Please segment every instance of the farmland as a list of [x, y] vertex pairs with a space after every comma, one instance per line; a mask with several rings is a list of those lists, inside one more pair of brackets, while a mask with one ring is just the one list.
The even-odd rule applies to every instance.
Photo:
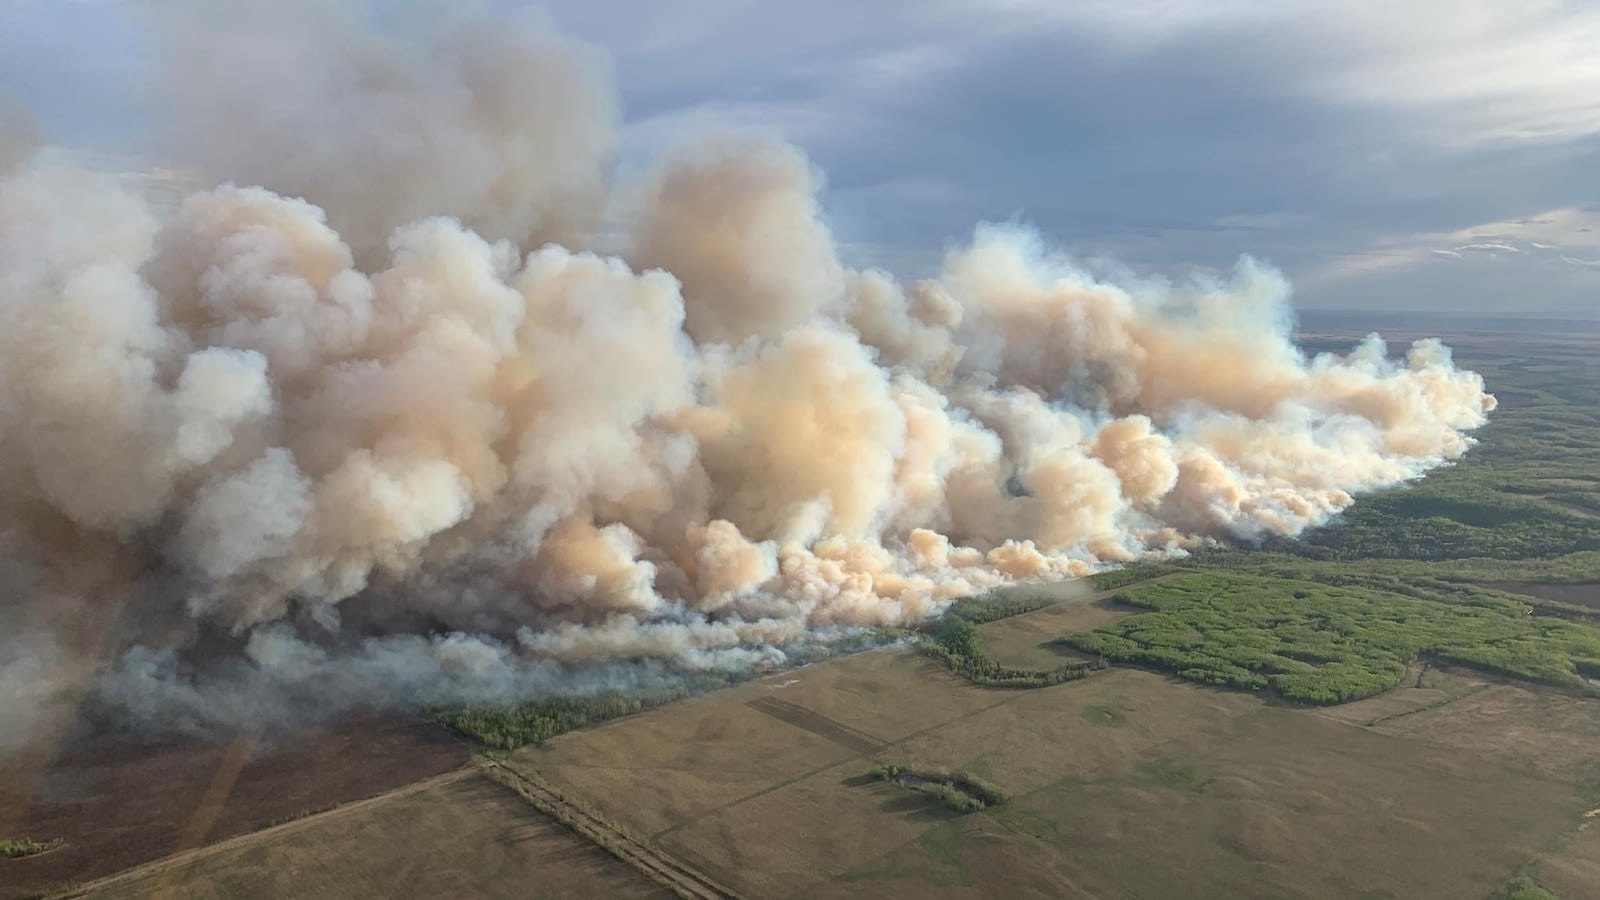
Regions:
[[39, 841], [62, 840], [59, 850], [19, 859], [0, 859], [0, 898], [26, 897], [56, 885], [95, 879], [190, 847], [246, 833], [347, 802], [357, 801], [460, 767], [468, 761], [468, 747], [436, 726], [388, 719], [361, 719], [295, 737], [295, 741], [256, 745], [243, 740], [222, 746], [189, 740], [151, 746], [129, 741], [110, 741], [66, 751], [41, 773], [15, 768], [6, 774], [15, 796], [0, 799], [0, 817], [9, 838], [20, 834]]
[[507, 789], [476, 774], [464, 772], [425, 783], [420, 789], [402, 792], [153, 866], [95, 887], [94, 895], [110, 898], [180, 897], [204, 900], [258, 897], [429, 897], [458, 896], [515, 898], [533, 895], [638, 900], [671, 896], [667, 892], [554, 822], [530, 813], [523, 801]]
[[[1536, 850], [1569, 832], [1592, 805], [1591, 784], [1561, 764], [1523, 766], [1492, 747], [1462, 746], [1341, 722], [1312, 711], [1275, 707], [1249, 695], [1184, 684], [1156, 674], [1123, 670], [1040, 690], [1012, 691], [968, 685], [926, 659], [894, 652], [870, 654], [759, 682], [520, 750], [509, 760], [585, 798], [622, 824], [752, 896], [1005, 896], [1016, 890], [1051, 896], [1100, 896], [1413, 897], [1487, 896]], [[1006, 803], [966, 816], [868, 777], [876, 765], [902, 759], [971, 772], [1000, 787]], [[837, 737], [811, 721], [791, 722], [768, 713], [760, 701], [772, 695], [839, 728]], [[873, 697], [895, 697], [899, 716], [879, 717]], [[878, 746], [862, 746], [845, 735], [863, 734]], [[1600, 716], [1586, 709], [1586, 726], [1600, 725]], [[876, 716], [883, 724], [870, 731], [859, 724]]]

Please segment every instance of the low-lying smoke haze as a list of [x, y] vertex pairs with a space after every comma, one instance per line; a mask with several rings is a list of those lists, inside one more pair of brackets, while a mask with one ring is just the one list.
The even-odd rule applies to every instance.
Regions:
[[1375, 336], [1345, 355], [1308, 357], [1292, 344], [1288, 284], [1271, 269], [1244, 259], [1229, 277], [1177, 284], [1079, 267], [1022, 227], [984, 225], [948, 252], [938, 278], [912, 283], [842, 264], [817, 199], [820, 177], [801, 150], [768, 137], [710, 136], [677, 149], [640, 179], [609, 183], [619, 115], [604, 57], [535, 21], [468, 23], [420, 43], [364, 32], [354, 16], [261, 15], [245, 23], [155, 17], [167, 46], [161, 119], [171, 155], [212, 183], [163, 215], [112, 179], [13, 151], [0, 182], [0, 743], [20, 744], [86, 695], [104, 715], [153, 728], [264, 727], [310, 711], [499, 699], [535, 692], [634, 684], [678, 671], [783, 662], [785, 651], [868, 627], [918, 622], [964, 594], [1031, 579], [1056, 579], [1212, 542], [1295, 534], [1335, 517], [1357, 494], [1399, 484], [1464, 454], [1495, 402], [1437, 341], [1418, 342], [1396, 360]]

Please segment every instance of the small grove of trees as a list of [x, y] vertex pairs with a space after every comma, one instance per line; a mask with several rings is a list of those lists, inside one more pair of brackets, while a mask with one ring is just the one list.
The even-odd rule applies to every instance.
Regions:
[[1005, 796], [996, 786], [967, 772], [915, 765], [885, 764], [872, 769], [868, 776], [877, 780], [895, 783], [912, 790], [929, 795], [951, 810], [960, 813], [975, 812], [1004, 802]]
[[953, 672], [976, 684], [997, 687], [1034, 688], [1051, 686], [1086, 677], [1096, 671], [1106, 668], [1108, 664], [1104, 659], [1075, 661], [1050, 670], [1025, 669], [1006, 666], [990, 658], [981, 648], [976, 625], [960, 616], [946, 616], [933, 638], [925, 637], [917, 644], [922, 653], [942, 663]]
[[569, 698], [565, 697], [550, 698], [509, 706], [482, 706], [443, 711], [435, 714], [437, 720], [457, 733], [490, 747], [509, 750], [529, 744], [536, 744], [562, 733], [641, 711], [647, 707], [644, 697], [607, 693], [598, 696]]
[[7, 858], [19, 858], [38, 855], [58, 848], [64, 845], [64, 839], [56, 838], [49, 841], [41, 842], [25, 838], [0, 840], [0, 857]]
[[666, 686], [627, 692], [609, 691], [592, 695], [547, 697], [514, 704], [433, 710], [432, 717], [439, 723], [461, 735], [489, 748], [508, 750], [542, 742], [558, 735], [650, 709], [709, 690], [735, 683], [746, 675], [738, 672], [707, 672], [683, 677]]
[[1557, 895], [1552, 892], [1527, 875], [1519, 875], [1496, 894], [1494, 900], [1558, 900]]

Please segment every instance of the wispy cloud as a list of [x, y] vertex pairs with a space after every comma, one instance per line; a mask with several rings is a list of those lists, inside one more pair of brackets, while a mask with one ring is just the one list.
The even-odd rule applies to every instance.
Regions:
[[[1306, 272], [1300, 280], [1307, 285], [1320, 286], [1381, 275], [1423, 269], [1432, 266], [1495, 265], [1531, 265], [1550, 258], [1545, 253], [1525, 251], [1600, 250], [1600, 235], [1590, 223], [1600, 224], [1600, 211], [1571, 207], [1544, 211], [1531, 216], [1487, 222], [1452, 231], [1393, 234], [1380, 237], [1365, 251], [1337, 255]], [[1561, 262], [1577, 268], [1596, 269], [1598, 260], [1568, 254], [1557, 257]]]

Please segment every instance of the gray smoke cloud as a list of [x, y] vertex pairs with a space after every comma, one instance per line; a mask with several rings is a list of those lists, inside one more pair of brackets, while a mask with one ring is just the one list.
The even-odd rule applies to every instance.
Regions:
[[[984, 226], [948, 254], [938, 277], [910, 284], [841, 264], [817, 200], [820, 177], [800, 150], [773, 140], [707, 138], [669, 156], [639, 184], [606, 184], [618, 113], [602, 57], [537, 23], [469, 22], [421, 44], [373, 34], [334, 6], [311, 19], [260, 7], [247, 18], [161, 18], [171, 134], [208, 183], [166, 217], [114, 180], [34, 158], [0, 175], [0, 733], [13, 747], [46, 731], [86, 693], [113, 715], [154, 728], [249, 727], [353, 707], [476, 701], [644, 682], [676, 672], [781, 663], [791, 648], [928, 618], [962, 595], [1031, 580], [1067, 578], [1212, 542], [1297, 534], [1350, 506], [1354, 495], [1410, 480], [1465, 453], [1495, 402], [1437, 341], [1419, 341], [1397, 361], [1375, 336], [1345, 355], [1305, 356], [1289, 339], [1289, 287], [1275, 271], [1245, 259], [1228, 277], [1180, 283], [1095, 277], [1020, 227]], [[590, 229], [605, 210], [627, 207], [620, 254], [596, 253]]]
[[0, 173], [7, 171], [25, 159], [42, 143], [38, 127], [30, 112], [21, 104], [5, 95], [0, 93]]

